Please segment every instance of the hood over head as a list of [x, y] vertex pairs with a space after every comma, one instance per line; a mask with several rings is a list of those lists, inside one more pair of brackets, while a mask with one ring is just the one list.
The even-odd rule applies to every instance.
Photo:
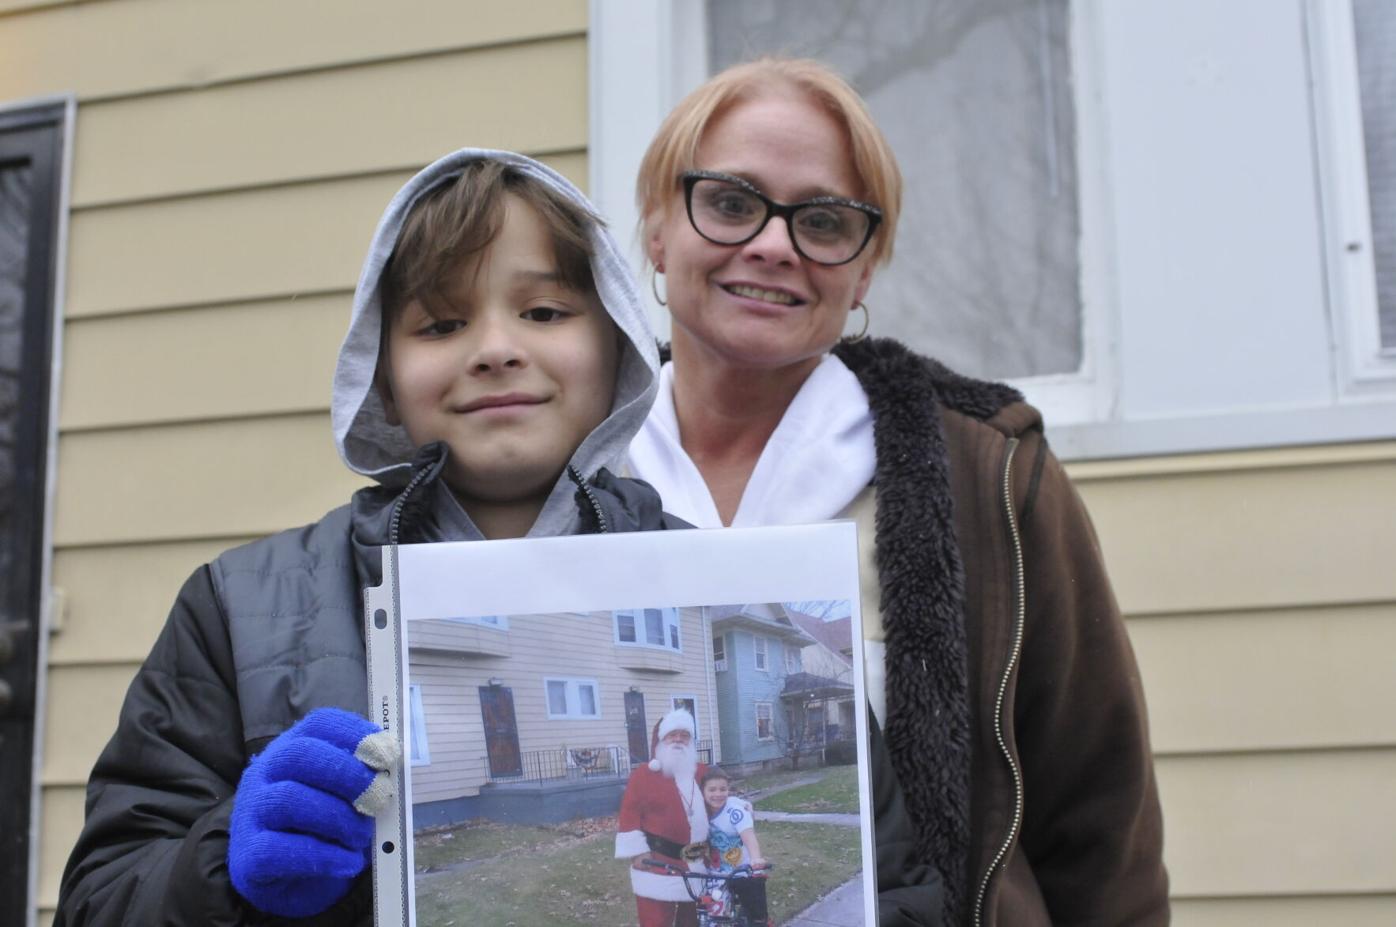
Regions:
[[[382, 322], [381, 289], [383, 274], [410, 210], [424, 194], [458, 177], [465, 165], [479, 159], [497, 160], [536, 180], [594, 216], [597, 210], [573, 184], [549, 167], [517, 153], [482, 149], [462, 149], [437, 160], [414, 176], [391, 200], [379, 221], [356, 287], [349, 329], [340, 350], [333, 384], [332, 419], [335, 442], [347, 467], [390, 487], [401, 486], [410, 476], [414, 447], [403, 427], [389, 424], [374, 381], [379, 357]], [[593, 477], [600, 468], [619, 469], [629, 443], [642, 425], [656, 394], [659, 364], [656, 344], [622, 250], [598, 221], [591, 224], [591, 269], [597, 294], [622, 336], [611, 414], [578, 446], [569, 463], [585, 478]], [[531, 534], [562, 533], [573, 508], [571, 483], [565, 472], [558, 479]]]

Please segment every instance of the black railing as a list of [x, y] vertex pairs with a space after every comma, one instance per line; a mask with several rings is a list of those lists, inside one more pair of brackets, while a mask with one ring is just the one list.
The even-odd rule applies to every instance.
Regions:
[[[597, 747], [566, 747], [554, 749], [522, 752], [520, 756], [519, 772], [514, 775], [491, 775], [488, 780], [491, 784], [550, 783], [604, 779], [628, 778], [633, 765], [644, 761], [633, 759], [627, 748], [614, 745]], [[696, 744], [699, 763], [712, 764], [712, 742], [700, 741]]]

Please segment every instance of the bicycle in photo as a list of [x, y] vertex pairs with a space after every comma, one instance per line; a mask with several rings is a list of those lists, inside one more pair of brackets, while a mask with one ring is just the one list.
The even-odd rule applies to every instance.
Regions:
[[736, 893], [731, 890], [729, 883], [749, 878], [766, 879], [766, 873], [774, 867], [768, 862], [756, 867], [744, 863], [729, 874], [684, 869], [662, 860], [644, 859], [641, 864], [683, 879], [687, 893], [697, 906], [699, 927], [756, 927], [743, 907]]

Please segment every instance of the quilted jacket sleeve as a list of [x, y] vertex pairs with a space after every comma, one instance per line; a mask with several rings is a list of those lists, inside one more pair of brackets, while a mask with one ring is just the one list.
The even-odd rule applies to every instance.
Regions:
[[1167, 876], [1162, 861], [1162, 823], [1139, 671], [1104, 565], [1097, 537], [1080, 498], [1039, 435], [1020, 446], [1021, 531], [1026, 603], [1022, 662], [1015, 701], [1014, 724], [1025, 786], [1022, 845], [1055, 925], [1161, 925], [1168, 924]]
[[[278, 923], [247, 905], [232, 888], [226, 868], [228, 826], [233, 796], [246, 760], [232, 657], [225, 624], [207, 566], [201, 568], [186, 582], [155, 645], [128, 690], [115, 733], [97, 761], [88, 784], [86, 821], [63, 875], [55, 927], [112, 927], [116, 925], [257, 925]], [[336, 909], [336, 923], [353, 923], [359, 910], [369, 905], [362, 878], [357, 889]]]

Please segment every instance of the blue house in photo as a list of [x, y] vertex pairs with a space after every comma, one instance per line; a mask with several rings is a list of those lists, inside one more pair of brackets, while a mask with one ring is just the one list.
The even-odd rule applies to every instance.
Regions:
[[720, 762], [725, 768], [755, 769], [785, 757], [789, 747], [789, 725], [781, 698], [789, 677], [803, 673], [802, 651], [816, 641], [794, 624], [784, 607], [776, 603], [710, 607], [706, 610], [713, 636], [714, 667], [720, 734]]

